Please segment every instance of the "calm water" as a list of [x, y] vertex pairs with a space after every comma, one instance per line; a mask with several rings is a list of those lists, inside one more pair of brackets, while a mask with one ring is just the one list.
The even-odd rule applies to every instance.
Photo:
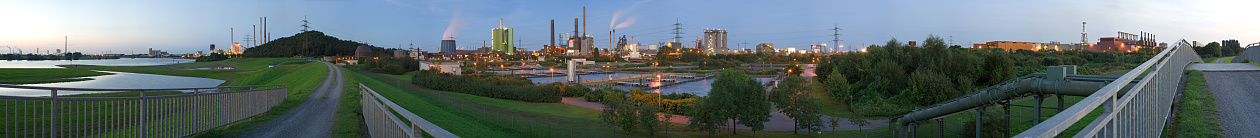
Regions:
[[[29, 84], [24, 86], [60, 87], [75, 88], [97, 88], [120, 89], [147, 89], [170, 88], [189, 88], [214, 87], [226, 81], [222, 80], [205, 78], [144, 74], [119, 72], [108, 72], [116, 74], [110, 75], [88, 77], [94, 80], [71, 82], [37, 84]], [[45, 90], [17, 89], [9, 88], [0, 88], [0, 95], [17, 96], [49, 96], [51, 91]], [[57, 95], [69, 95], [91, 93], [106, 93], [108, 92], [93, 91], [89, 92], [79, 91], [59, 91]]]
[[[711, 85], [715, 79], [713, 78], [697, 81], [684, 83], [665, 87], [653, 90], [647, 92], [667, 94], [676, 93], [689, 93], [694, 94], [700, 96], [707, 96], [708, 92], [712, 89]], [[755, 79], [763, 84], [771, 80], [773, 78], [753, 78]], [[625, 90], [635, 89], [633, 87], [617, 86], [614, 86], [614, 88]], [[659, 82], [655, 82], [651, 85], [656, 86], [660, 86]], [[682, 79], [678, 81], [683, 81]]]
[[[603, 79], [628, 76], [641, 75], [643, 74], [631, 73], [613, 73], [611, 74], [597, 74], [579, 75], [579, 79], [583, 80], [602, 79]], [[565, 76], [558, 76], [554, 77], [547, 77], [531, 78], [527, 78], [530, 80], [535, 83], [543, 84], [547, 83], [558, 82], [562, 82], [566, 80]]]
[[122, 59], [85, 60], [35, 60], [31, 61], [23, 60], [0, 60], [0, 68], [61, 68], [56, 66], [57, 65], [77, 64], [88, 65], [113, 66], [143, 66], [164, 65], [180, 63], [190, 63], [196, 61], [192, 59], [177, 59], [155, 58], [124, 58]]

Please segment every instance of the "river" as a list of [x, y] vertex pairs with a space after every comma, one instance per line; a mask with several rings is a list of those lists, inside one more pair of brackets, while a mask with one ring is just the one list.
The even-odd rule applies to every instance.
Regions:
[[114, 66], [145, 66], [164, 65], [182, 63], [190, 63], [196, 61], [192, 59], [179, 59], [157, 58], [124, 58], [120, 59], [112, 59], [90, 60], [0, 60], [0, 68], [61, 68], [56, 65], [78, 64], [85, 65]]

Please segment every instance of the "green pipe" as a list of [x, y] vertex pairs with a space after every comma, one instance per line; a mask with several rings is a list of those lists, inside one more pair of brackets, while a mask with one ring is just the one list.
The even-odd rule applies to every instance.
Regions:
[[[1078, 96], [1087, 96], [1094, 93], [1118, 77], [1108, 76], [1086, 75], [1067, 75], [1065, 81], [1055, 81], [1045, 80], [1045, 73], [1034, 73], [1005, 82], [985, 89], [979, 90], [971, 94], [930, 107], [913, 111], [904, 115], [892, 118], [897, 120], [897, 124], [903, 128], [911, 123], [930, 119], [995, 103], [999, 101], [1012, 99], [1032, 95], [1047, 95], [1052, 94]], [[1133, 85], [1127, 85], [1117, 93], [1123, 96]], [[1141, 79], [1135, 79], [1129, 83], [1136, 83]]]

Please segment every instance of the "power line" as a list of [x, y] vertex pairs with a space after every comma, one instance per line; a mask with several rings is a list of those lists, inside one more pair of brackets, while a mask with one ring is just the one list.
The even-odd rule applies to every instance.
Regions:
[[673, 29], [675, 32], [671, 34], [675, 34], [674, 41], [675, 42], [681, 43], [680, 40], [683, 37], [679, 36], [686, 33], [682, 33], [681, 30], [682, 29], [681, 26], [680, 20], [676, 18], [676, 23], [674, 24], [672, 24], [676, 27]]
[[842, 35], [838, 33], [839, 30], [843, 30], [839, 28], [837, 23], [832, 30], [834, 31], [833, 36], [833, 40], [832, 40], [834, 44], [837, 48], [835, 49], [839, 49], [840, 45], [837, 43], [842, 40], [840, 40], [838, 39], [838, 36]]

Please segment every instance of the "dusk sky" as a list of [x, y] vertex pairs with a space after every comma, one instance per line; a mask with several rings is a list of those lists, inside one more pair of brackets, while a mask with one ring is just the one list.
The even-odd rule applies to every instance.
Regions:
[[0, 52], [6, 46], [19, 48], [28, 54], [38, 48], [42, 51], [62, 48], [65, 37], [69, 36], [69, 49], [90, 54], [109, 53], [142, 53], [149, 48], [177, 54], [208, 51], [210, 43], [224, 48], [231, 42], [229, 28], [235, 28], [235, 41], [244, 43], [242, 37], [251, 33], [251, 25], [259, 24], [259, 17], [268, 17], [272, 38], [277, 39], [299, 33], [304, 16], [310, 21], [312, 29], [340, 38], [388, 48], [413, 47], [436, 53], [444, 33], [451, 27], [457, 32], [455, 39], [461, 49], [477, 48], [490, 39], [490, 29], [498, 27], [500, 17], [505, 27], [516, 28], [516, 37], [522, 41], [516, 47], [536, 50], [549, 43], [549, 20], [556, 19], [556, 33], [572, 32], [574, 18], [581, 18], [582, 6], [587, 6], [587, 34], [596, 36], [595, 47], [608, 48], [610, 24], [615, 16], [622, 27], [616, 36], [627, 35], [644, 44], [672, 41], [672, 24], [677, 20], [683, 24], [683, 41], [690, 45], [707, 28], [728, 30], [730, 48], [752, 47], [758, 43], [773, 43], [778, 47], [806, 48], [810, 44], [831, 43], [834, 25], [842, 28], [840, 38], [847, 49], [860, 45], [880, 44], [894, 37], [901, 41], [922, 41], [931, 33], [963, 46], [990, 41], [1058, 42], [1071, 43], [1080, 41], [1081, 22], [1088, 22], [1089, 42], [1094, 43], [1101, 37], [1114, 37], [1118, 30], [1135, 34], [1143, 31], [1155, 34], [1158, 42], [1172, 42], [1182, 38], [1203, 43], [1237, 38], [1244, 45], [1260, 40], [1259, 12], [1250, 6], [1260, 5], [1260, 1], [1179, 0], [1175, 1], [1153, 0], [1051, 0], [1019, 1], [997, 0], [953, 1], [826, 1], [764, 0], [711, 1], [691, 0], [602, 1], [470, 0], [318, 0], [302, 1], [184, 0], [140, 1], [118, 0], [99, 1], [25, 0], [0, 0]]

